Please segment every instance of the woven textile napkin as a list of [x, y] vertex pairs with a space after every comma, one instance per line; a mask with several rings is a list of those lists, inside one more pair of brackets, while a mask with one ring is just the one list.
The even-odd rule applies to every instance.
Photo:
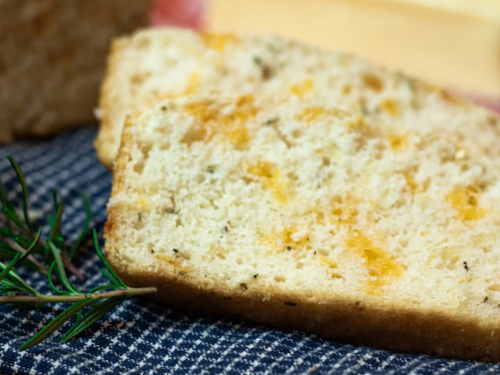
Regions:
[[[63, 345], [58, 342], [63, 335], [57, 334], [33, 349], [20, 353], [16, 350], [28, 339], [52, 319], [62, 308], [58, 306], [47, 307], [39, 311], [16, 310], [6, 306], [0, 308], [0, 374], [253, 374], [401, 374], [500, 374], [500, 365], [446, 360], [427, 356], [403, 354], [330, 342], [298, 332], [286, 332], [245, 323], [188, 316], [144, 300], [135, 299], [127, 301], [90, 328], [77, 340]], [[51, 192], [54, 187], [66, 201], [63, 231], [71, 240], [75, 241], [84, 220], [84, 211], [79, 195], [84, 192], [91, 200], [94, 215], [92, 224], [101, 232], [106, 218], [105, 206], [109, 196], [111, 184], [111, 173], [98, 164], [92, 144], [97, 130], [93, 128], [84, 128], [42, 141], [24, 141], [0, 149], [0, 175], [11, 198], [19, 204], [20, 188], [5, 155], [10, 154], [16, 159], [25, 173], [30, 191], [31, 207], [45, 214], [52, 209]], [[86, 277], [85, 285], [75, 282], [83, 291], [104, 282], [91, 242], [87, 240], [77, 256], [76, 265]], [[34, 273], [22, 274], [30, 284], [43, 291], [48, 292], [44, 278]]]

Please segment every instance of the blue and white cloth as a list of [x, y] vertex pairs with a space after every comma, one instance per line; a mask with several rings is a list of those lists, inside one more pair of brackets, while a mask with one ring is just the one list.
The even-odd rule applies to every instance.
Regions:
[[[403, 354], [369, 348], [339, 344], [301, 333], [271, 329], [246, 323], [187, 316], [159, 305], [139, 299], [127, 301], [91, 327], [78, 340], [60, 345], [61, 332], [31, 350], [20, 353], [17, 349], [62, 310], [62, 306], [47, 307], [37, 311], [14, 309], [8, 306], [0, 307], [0, 374], [254, 374], [385, 374], [469, 374], [500, 374], [500, 365], [447, 360], [428, 356]], [[41, 141], [23, 141], [0, 149], [0, 176], [11, 198], [19, 204], [20, 187], [5, 155], [10, 154], [16, 159], [25, 173], [30, 191], [30, 206], [44, 215], [52, 209], [51, 192], [55, 187], [66, 202], [63, 232], [73, 242], [82, 228], [85, 213], [79, 196], [83, 193], [90, 198], [94, 214], [92, 223], [101, 233], [106, 217], [105, 207], [110, 193], [111, 173], [98, 164], [92, 144], [97, 129], [88, 127]], [[90, 241], [86, 241], [77, 257], [76, 265], [87, 278], [83, 285], [76, 283], [83, 291], [105, 282], [100, 272], [100, 264]], [[29, 283], [42, 291], [49, 292], [45, 278], [28, 270], [23, 275]], [[70, 327], [68, 322], [62, 331]]]

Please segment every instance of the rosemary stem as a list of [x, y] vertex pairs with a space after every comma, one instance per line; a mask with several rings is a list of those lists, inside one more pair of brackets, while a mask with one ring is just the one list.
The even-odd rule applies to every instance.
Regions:
[[68, 254], [67, 251], [63, 250], [62, 252], [61, 250], [61, 258], [63, 262], [63, 263], [69, 272], [73, 274], [75, 277], [81, 281], [84, 281], [85, 279], [83, 275], [81, 273], [74, 265], [71, 260], [71, 259]]
[[[61, 252], [63, 262], [68, 271], [74, 275], [80, 281], [86, 280], [79, 270], [75, 267], [66, 251]], [[35, 235], [30, 231], [18, 226], [18, 225], [11, 221], [10, 223], [13, 229], [26, 236], [34, 240]], [[48, 270], [43, 266], [38, 263], [31, 255], [30, 260], [39, 267], [44, 275], [48, 275]], [[15, 243], [16, 247], [19, 251], [25, 251], [19, 245], [10, 239], [6, 238], [7, 242], [13, 246], [12, 242]], [[46, 240], [39, 239], [38, 244], [46, 249], [47, 245]], [[5, 219], [1, 219], [5, 222]]]
[[8, 303], [34, 303], [39, 305], [43, 305], [51, 303], [72, 303], [81, 301], [88, 298], [92, 298], [93, 301], [97, 301], [109, 298], [118, 297], [130, 297], [140, 295], [153, 294], [157, 292], [157, 287], [144, 287], [142, 288], [130, 288], [105, 292], [99, 293], [72, 295], [67, 296], [61, 295], [42, 295], [40, 294], [36, 296], [23, 295], [15, 296], [0, 297], [0, 305]]
[[[22, 234], [31, 238], [34, 239], [33, 233], [28, 230], [25, 229], [18, 226], [15, 222], [11, 221], [10, 223], [13, 229], [21, 233]], [[3, 217], [2, 219], [5, 223], [5, 219]], [[41, 241], [43, 240], [39, 240], [39, 244]]]
[[[45, 275], [47, 276], [48, 274], [48, 270], [45, 266], [40, 263], [31, 255], [29, 255], [26, 259], [30, 260], [30, 261], [38, 267], [40, 272]], [[23, 254], [27, 251], [20, 246], [15, 242], [15, 241], [10, 238], [2, 236], [2, 240], [3, 239], [11, 246]]]

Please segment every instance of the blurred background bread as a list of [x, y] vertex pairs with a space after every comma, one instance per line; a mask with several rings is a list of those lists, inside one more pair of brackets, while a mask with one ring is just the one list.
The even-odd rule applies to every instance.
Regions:
[[321, 47], [354, 53], [373, 62], [417, 77], [441, 86], [455, 90], [459, 93], [475, 99], [488, 106], [500, 109], [500, 1], [495, 0], [282, 0], [205, 0], [204, 28], [213, 32], [259, 33], [277, 33], [311, 43]]
[[97, 104], [98, 90], [104, 69], [106, 57], [111, 39], [118, 35], [130, 32], [147, 23], [151, 0], [0, 0], [0, 142], [10, 142], [19, 136], [34, 135], [46, 135], [71, 126], [89, 123], [94, 121], [93, 111]]
[[166, 99], [196, 94], [203, 95], [215, 92], [227, 95], [241, 95], [251, 93], [257, 97], [294, 96], [313, 101], [318, 105], [333, 105], [344, 110], [363, 114], [372, 123], [398, 137], [413, 131], [428, 134], [440, 131], [448, 135], [468, 153], [500, 154], [500, 120], [487, 111], [456, 100], [440, 89], [370, 63], [358, 57], [325, 50], [287, 38], [269, 35], [265, 36], [201, 33], [174, 28], [150, 28], [136, 32], [130, 37], [121, 37], [114, 42], [100, 99], [101, 128], [96, 143], [99, 160], [111, 168], [119, 147], [123, 125], [127, 115], [139, 113]]

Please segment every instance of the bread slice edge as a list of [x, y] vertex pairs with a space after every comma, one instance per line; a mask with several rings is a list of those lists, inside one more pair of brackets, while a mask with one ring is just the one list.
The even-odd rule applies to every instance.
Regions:
[[121, 142], [115, 142], [114, 137], [111, 119], [111, 115], [109, 111], [111, 107], [110, 102], [112, 99], [110, 95], [111, 89], [111, 85], [115, 85], [115, 76], [117, 73], [117, 68], [123, 55], [124, 51], [130, 43], [131, 38], [127, 36], [122, 36], [113, 40], [109, 54], [107, 58], [105, 77], [100, 89], [98, 118], [100, 118], [100, 128], [94, 144], [99, 161], [104, 165], [108, 167], [112, 166], [115, 160], [115, 156], [117, 152], [115, 144]]

